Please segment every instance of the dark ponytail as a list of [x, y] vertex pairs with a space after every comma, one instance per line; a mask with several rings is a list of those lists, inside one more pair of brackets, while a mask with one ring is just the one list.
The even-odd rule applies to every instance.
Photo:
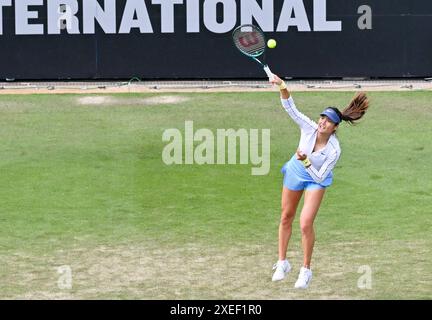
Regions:
[[347, 107], [341, 112], [338, 109], [338, 114], [343, 121], [346, 121], [354, 125], [357, 120], [361, 119], [366, 112], [369, 106], [369, 102], [368, 98], [364, 92], [361, 92], [356, 94]]

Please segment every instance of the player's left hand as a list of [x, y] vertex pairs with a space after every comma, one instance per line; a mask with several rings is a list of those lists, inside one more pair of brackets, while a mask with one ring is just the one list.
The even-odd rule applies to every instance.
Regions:
[[306, 159], [307, 157], [307, 155], [303, 153], [299, 148], [296, 153], [296, 157], [298, 161], [299, 160], [301, 161]]

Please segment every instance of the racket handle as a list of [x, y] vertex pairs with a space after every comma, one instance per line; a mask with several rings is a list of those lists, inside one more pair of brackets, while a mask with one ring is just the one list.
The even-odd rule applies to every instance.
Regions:
[[269, 81], [272, 81], [274, 77], [274, 76], [269, 67], [267, 66], [269, 65], [266, 65], [262, 68], [264, 68], [264, 70], [266, 73], [269, 79]]

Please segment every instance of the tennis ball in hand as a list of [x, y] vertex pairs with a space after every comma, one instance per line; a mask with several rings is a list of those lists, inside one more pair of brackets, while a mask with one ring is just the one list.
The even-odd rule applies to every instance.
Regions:
[[267, 46], [272, 49], [276, 47], [277, 43], [276, 44], [276, 40], [272, 39], [269, 39], [267, 42]]

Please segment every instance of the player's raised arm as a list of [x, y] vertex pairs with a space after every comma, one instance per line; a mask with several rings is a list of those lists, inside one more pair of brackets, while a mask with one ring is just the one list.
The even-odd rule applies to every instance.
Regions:
[[287, 88], [285, 83], [278, 75], [273, 75], [273, 78], [270, 82], [279, 86], [280, 91], [281, 101], [283, 107], [287, 112], [292, 119], [297, 123], [302, 130], [309, 131], [313, 131], [317, 129], [317, 124], [305, 115], [298, 110], [290, 93]]
[[273, 78], [271, 82], [271, 83], [275, 84], [279, 87], [281, 96], [281, 99], [287, 99], [290, 97], [290, 93], [288, 90], [286, 85], [284, 81], [277, 76], [278, 75], [273, 74]]

